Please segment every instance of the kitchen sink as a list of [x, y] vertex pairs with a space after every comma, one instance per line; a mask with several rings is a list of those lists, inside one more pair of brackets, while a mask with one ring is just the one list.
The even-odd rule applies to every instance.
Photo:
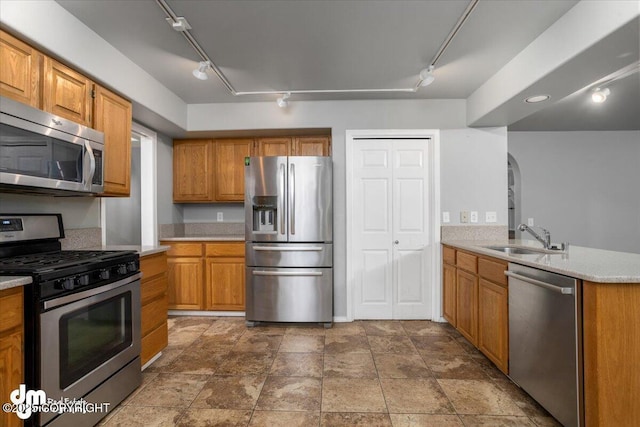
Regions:
[[487, 246], [484, 248], [498, 251], [503, 252], [507, 254], [548, 254], [561, 253], [559, 252], [553, 252], [543, 249], [528, 248], [511, 246]]

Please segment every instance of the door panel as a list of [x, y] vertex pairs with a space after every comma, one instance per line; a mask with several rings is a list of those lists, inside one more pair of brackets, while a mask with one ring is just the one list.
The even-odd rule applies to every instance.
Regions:
[[[428, 171], [426, 162], [428, 154], [428, 140], [390, 140], [355, 140], [353, 163], [354, 194], [353, 199], [354, 237], [353, 241], [355, 280], [355, 318], [365, 318], [426, 319], [431, 317], [431, 285], [427, 273], [431, 269], [427, 262], [430, 249], [428, 227]], [[379, 254], [375, 258], [369, 254]]]
[[331, 242], [333, 229], [332, 216], [332, 195], [333, 191], [332, 176], [332, 163], [330, 157], [290, 157], [288, 168], [288, 196], [289, 242]]

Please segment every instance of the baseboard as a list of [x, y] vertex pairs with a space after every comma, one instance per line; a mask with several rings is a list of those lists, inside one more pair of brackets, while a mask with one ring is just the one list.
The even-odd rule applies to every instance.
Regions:
[[334, 316], [333, 318], [333, 322], [336, 323], [340, 323], [351, 322], [346, 316]]
[[198, 316], [221, 317], [245, 317], [245, 312], [231, 311], [207, 311], [185, 310], [168, 310], [168, 315], [179, 316]]

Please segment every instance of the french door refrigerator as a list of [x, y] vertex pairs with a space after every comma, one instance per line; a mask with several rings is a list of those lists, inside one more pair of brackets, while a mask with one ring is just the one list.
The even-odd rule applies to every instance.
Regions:
[[291, 156], [274, 157], [249, 157], [245, 159], [245, 230], [246, 252], [246, 320], [248, 326], [254, 326], [256, 322], [319, 322], [330, 328], [333, 314], [332, 187], [332, 165], [330, 157]]

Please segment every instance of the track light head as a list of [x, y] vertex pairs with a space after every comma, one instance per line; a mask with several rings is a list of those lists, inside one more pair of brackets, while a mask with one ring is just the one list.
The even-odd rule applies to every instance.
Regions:
[[596, 88], [594, 92], [592, 94], [592, 101], [595, 103], [602, 103], [606, 101], [607, 97], [611, 93], [609, 88], [603, 88], [605, 89], [597, 88]]
[[171, 18], [166, 18], [166, 20], [173, 29], [178, 32], [183, 32], [191, 29], [192, 28], [185, 18], [183, 17], [176, 17], [175, 21]]
[[280, 108], [285, 108], [289, 105], [288, 98], [290, 97], [290, 93], [286, 93], [276, 100], [277, 104]]
[[429, 67], [422, 70], [421, 71], [419, 75], [420, 81], [419, 86], [424, 87], [430, 85], [435, 79], [435, 77], [433, 73], [434, 69], [434, 65], [430, 65]]
[[193, 75], [197, 78], [201, 80], [207, 80], [208, 76], [206, 72], [210, 65], [209, 61], [202, 61], [201, 63], [200, 61], [198, 68], [194, 69], [193, 71]]

